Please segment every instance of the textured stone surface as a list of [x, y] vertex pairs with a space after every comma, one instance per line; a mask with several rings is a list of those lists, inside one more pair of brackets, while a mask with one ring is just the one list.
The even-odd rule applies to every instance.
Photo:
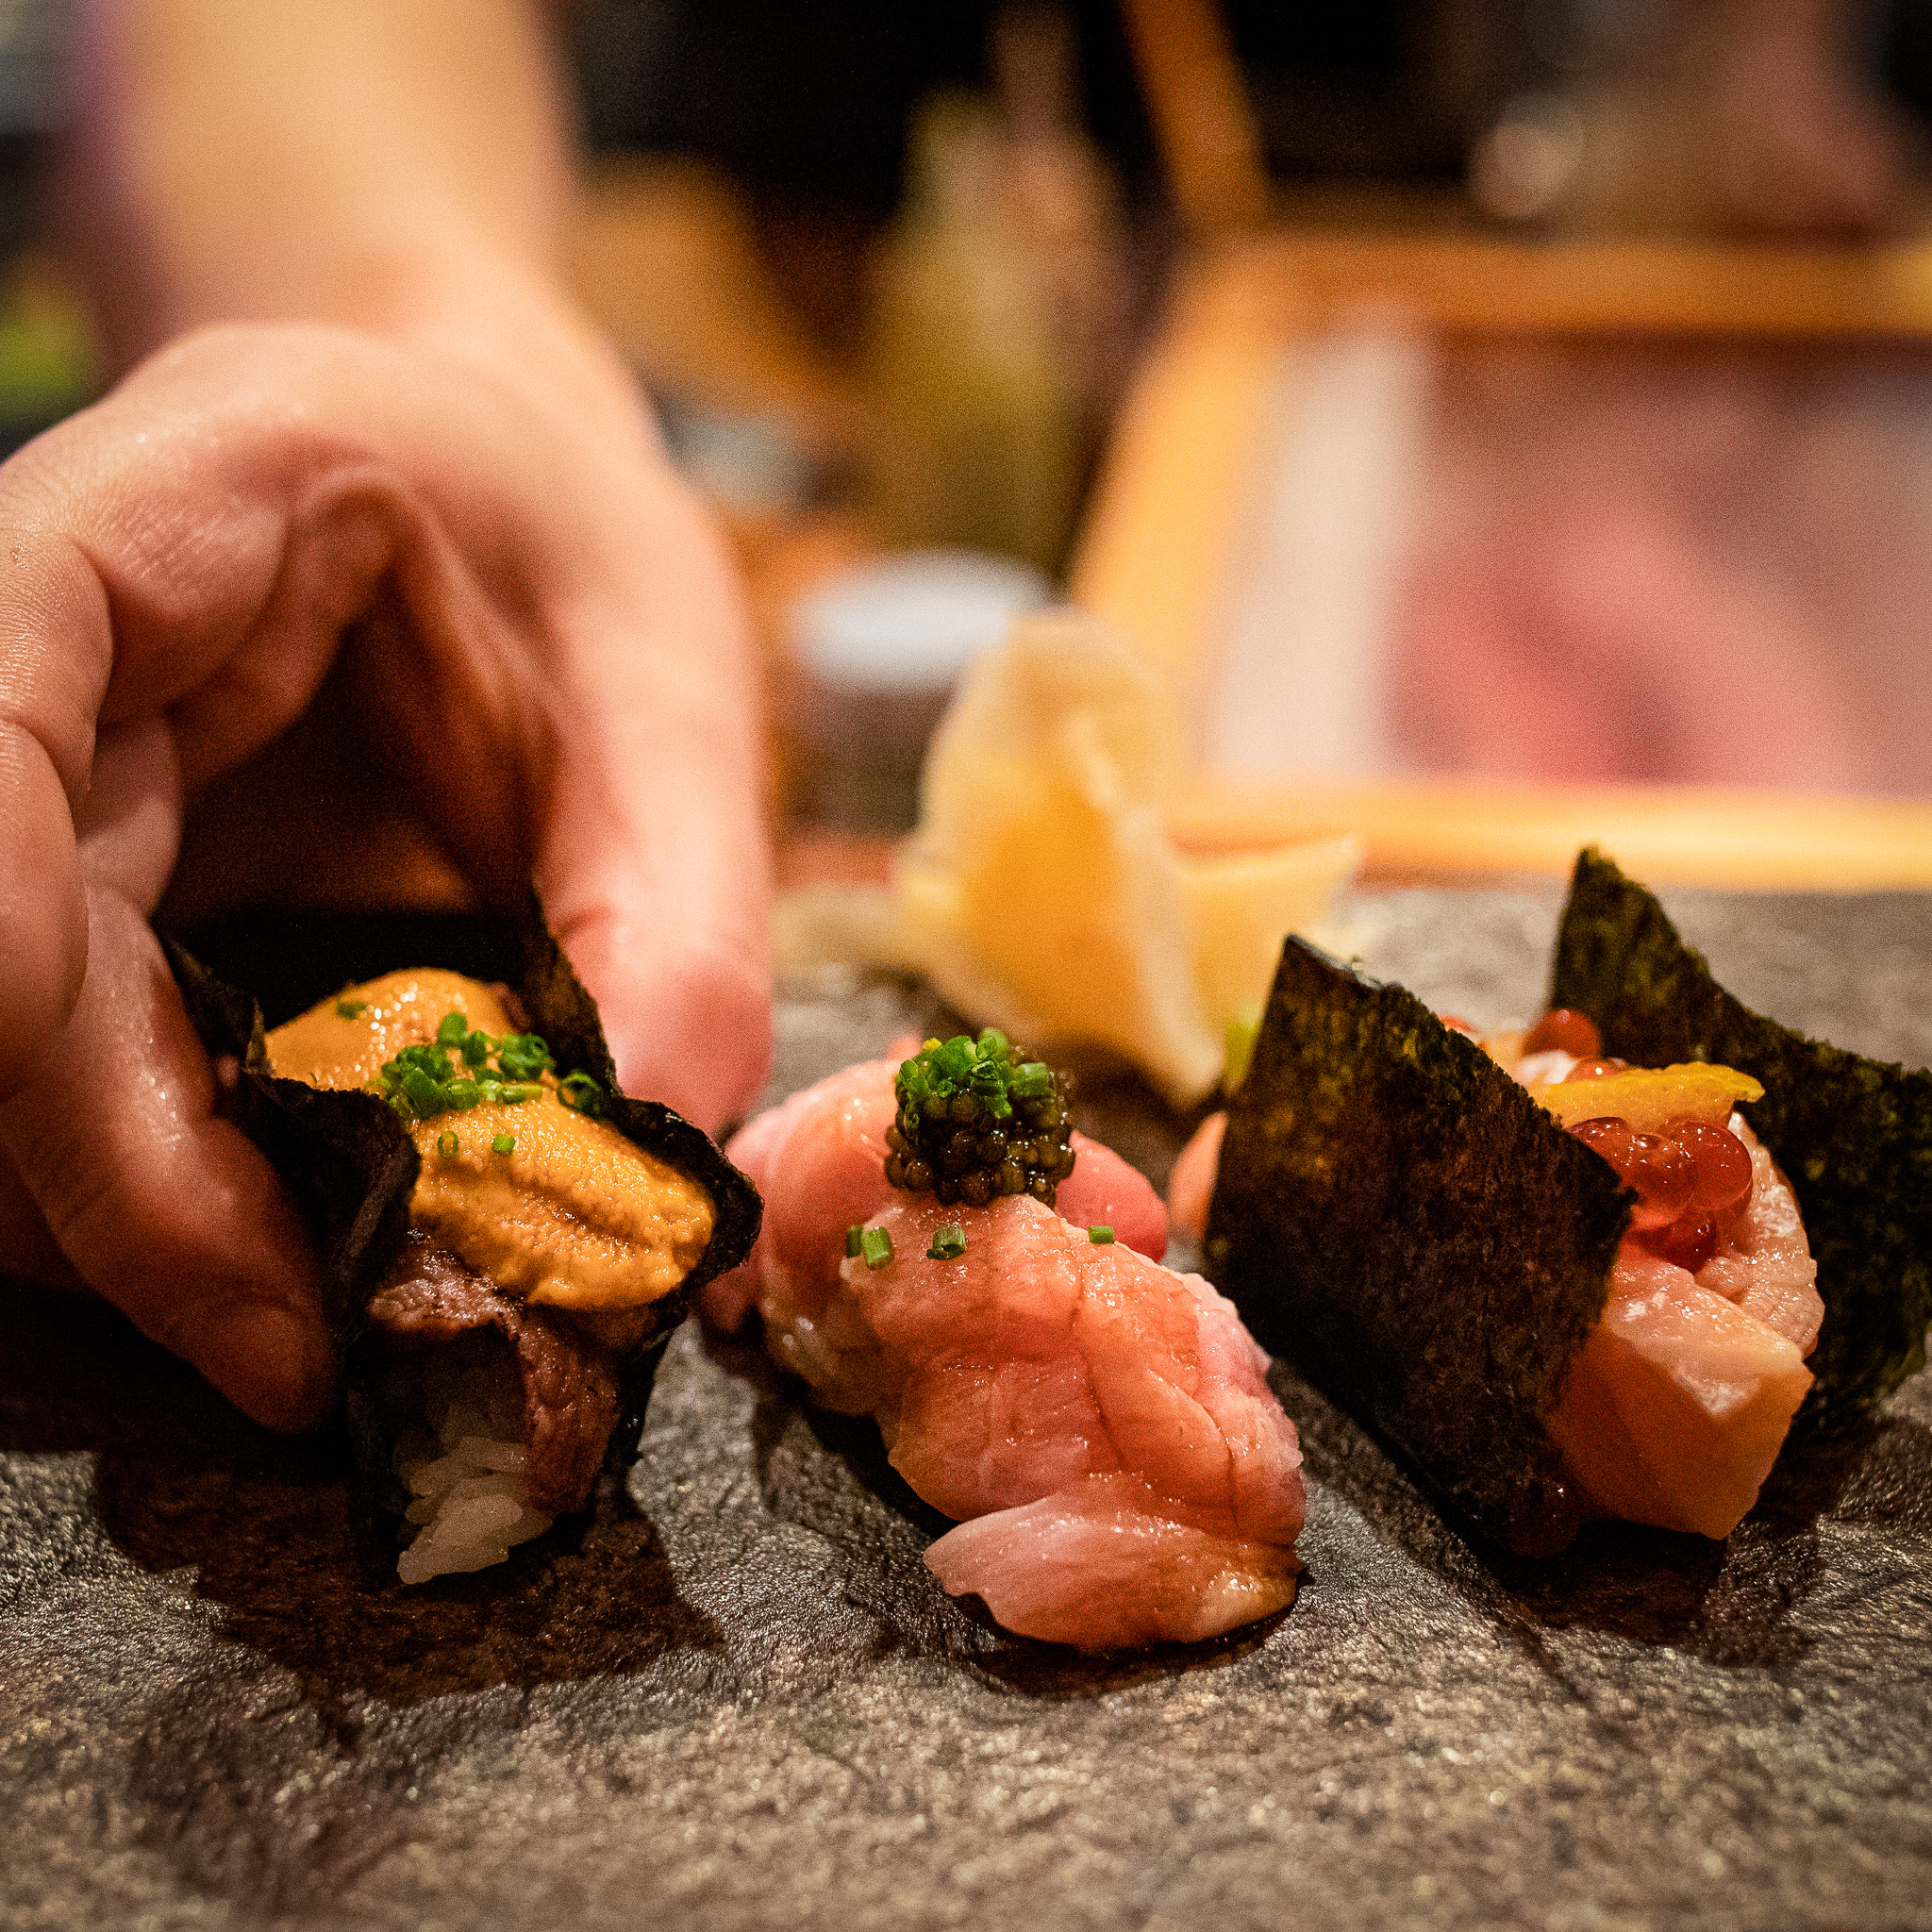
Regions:
[[[243, 1424], [184, 1372], [93, 1306], [0, 1286], [0, 1925], [188, 1926], [1176, 1926], [1932, 1927], [1932, 1386], [1908, 1383], [1858, 1463], [1791, 1471], [1727, 1544], [1601, 1526], [1554, 1567], [1499, 1570], [1467, 1549], [1350, 1423], [1284, 1376], [1313, 1474], [1305, 1589], [1292, 1611], [1230, 1641], [1105, 1663], [1003, 1637], [940, 1591], [920, 1560], [936, 1521], [895, 1479], [870, 1427], [815, 1414], [753, 1352], [675, 1340], [630, 1482], [578, 1534], [522, 1548], [498, 1571], [408, 1591], [386, 1582], [380, 1533], [360, 1515], [334, 1440], [277, 1441]], [[1686, 927], [1742, 997], [1848, 1044], [1923, 1064], [1932, 1054], [1932, 902], [1677, 900]], [[1484, 1022], [1535, 1008], [1557, 901], [1544, 892], [1470, 899], [1407, 895], [1358, 905], [1355, 937], [1370, 964]], [[796, 1085], [933, 1016], [897, 987], [829, 982], [785, 1002], [777, 1085]], [[1119, 1081], [1089, 1081], [1094, 1122], [1158, 1167], [1177, 1130]]]

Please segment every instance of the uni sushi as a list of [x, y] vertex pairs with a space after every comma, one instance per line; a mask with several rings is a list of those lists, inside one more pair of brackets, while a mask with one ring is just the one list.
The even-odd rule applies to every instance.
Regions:
[[759, 1224], [758, 1194], [702, 1132], [666, 1108], [621, 1094], [595, 1010], [532, 904], [499, 947], [516, 984], [491, 984], [436, 969], [403, 968], [346, 988], [268, 1033], [258, 1006], [175, 947], [170, 957], [205, 1045], [237, 1064], [229, 1108], [290, 1183], [317, 1240], [347, 1366], [345, 1399], [360, 1459], [401, 1521], [403, 1581], [486, 1566], [589, 1502], [599, 1470], [634, 1453], [656, 1365], [694, 1289], [748, 1253]]

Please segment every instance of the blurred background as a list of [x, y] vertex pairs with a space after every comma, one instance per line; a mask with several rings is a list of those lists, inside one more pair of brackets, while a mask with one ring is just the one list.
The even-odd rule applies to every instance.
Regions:
[[[774, 684], [774, 804], [788, 823], [890, 833], [912, 823], [920, 752], [958, 668], [1018, 611], [1068, 596], [1106, 616], [1174, 681], [1197, 769], [1236, 783], [1455, 775], [1523, 782], [1643, 782], [1932, 796], [1932, 0], [1133, 0], [908, 7], [884, 0], [584, 0], [564, 13], [588, 158], [569, 258], [580, 293], [633, 360], [685, 469], [717, 506], [743, 559]], [[87, 328], [35, 240], [32, 146], [61, 116], [46, 8], [1, 6], [1, 217], [10, 262], [0, 302], [0, 426], [16, 441], [89, 392]]]

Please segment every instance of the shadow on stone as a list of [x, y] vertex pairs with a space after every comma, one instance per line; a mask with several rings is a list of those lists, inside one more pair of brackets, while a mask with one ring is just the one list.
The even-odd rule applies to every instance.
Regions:
[[1817, 1517], [1832, 1504], [1848, 1476], [1845, 1468], [1820, 1469], [1808, 1456], [1768, 1484], [1763, 1503], [1724, 1542], [1619, 1522], [1588, 1523], [1568, 1548], [1550, 1558], [1525, 1559], [1467, 1539], [1381, 1444], [1288, 1367], [1277, 1362], [1270, 1378], [1301, 1433], [1307, 1474], [1356, 1510], [1371, 1533], [1446, 1581], [1533, 1659], [1551, 1669], [1536, 1632], [1577, 1628], [1648, 1645], [1670, 1644], [1722, 1667], [1789, 1665], [1810, 1647], [1790, 1613], [1821, 1578]]
[[397, 1708], [450, 1694], [638, 1673], [671, 1650], [714, 1650], [721, 1642], [710, 1623], [681, 1600], [659, 1538], [612, 1478], [602, 1483], [591, 1511], [513, 1551], [506, 1564], [408, 1589], [393, 1576], [395, 1544], [387, 1523], [365, 1498], [338, 1427], [285, 1439], [251, 1424], [182, 1364], [100, 1304], [9, 1283], [0, 1287], [10, 1346], [0, 1357], [0, 1448], [83, 1451], [93, 1454], [96, 1511], [105, 1533], [145, 1572], [193, 1572], [193, 1594], [222, 1608], [222, 1636], [279, 1662], [298, 1677], [302, 1698], [344, 1741], [353, 1741], [354, 1707], [367, 1697]]

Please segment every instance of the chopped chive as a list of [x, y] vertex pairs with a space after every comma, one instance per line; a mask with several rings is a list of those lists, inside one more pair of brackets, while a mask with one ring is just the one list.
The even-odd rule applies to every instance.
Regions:
[[349, 1020], [358, 1018], [368, 1010], [370, 1003], [360, 999], [341, 998], [336, 1004], [336, 1012], [339, 1017]]
[[[387, 1101], [406, 1120], [426, 1120], [450, 1109], [466, 1110], [476, 1106], [514, 1105], [541, 1099], [544, 1090], [539, 1075], [555, 1071], [556, 1063], [545, 1041], [536, 1034], [511, 1034], [500, 1041], [471, 1025], [463, 1013], [452, 1010], [441, 1018], [434, 1040], [406, 1046], [382, 1067], [367, 1090]], [[566, 1076], [558, 1088], [560, 1101], [588, 1115], [602, 1119], [609, 1110], [606, 1091], [593, 1076], [578, 1072]], [[366, 1011], [369, 1002], [339, 1001], [340, 1011]]]
[[845, 1255], [849, 1257], [856, 1257], [861, 1254], [862, 1224], [850, 1224], [846, 1231], [844, 1248]]
[[445, 1159], [455, 1158], [460, 1151], [460, 1143], [458, 1136], [454, 1130], [445, 1130], [439, 1137], [436, 1144], [439, 1155]]
[[1090, 1242], [1096, 1245], [1114, 1244], [1116, 1238], [1114, 1229], [1109, 1225], [1091, 1225], [1088, 1230]]
[[931, 1058], [932, 1069], [950, 1081], [961, 1081], [968, 1075], [974, 1059], [973, 1041], [961, 1034], [945, 1042]]
[[507, 1132], [498, 1132], [491, 1141], [491, 1151], [498, 1155], [508, 1155], [513, 1151], [515, 1144], [514, 1137]]
[[514, 1034], [505, 1038], [499, 1044], [497, 1051], [498, 1063], [503, 1072], [514, 1080], [526, 1081], [554, 1067], [554, 1061], [545, 1042], [535, 1034]]
[[602, 1087], [593, 1077], [579, 1071], [567, 1075], [559, 1084], [558, 1096], [562, 1104], [593, 1118], [602, 1116], [605, 1109], [605, 1098]]
[[868, 1271], [875, 1272], [889, 1264], [893, 1259], [893, 1244], [890, 1230], [882, 1228], [864, 1228], [860, 1237], [860, 1252]]
[[967, 1244], [963, 1229], [957, 1225], [946, 1225], [936, 1230], [931, 1244], [926, 1251], [927, 1257], [941, 1260], [956, 1258], [963, 1254]]
[[404, 1073], [400, 1083], [403, 1093], [419, 1118], [425, 1120], [445, 1109], [442, 1086], [418, 1066], [409, 1066]]

